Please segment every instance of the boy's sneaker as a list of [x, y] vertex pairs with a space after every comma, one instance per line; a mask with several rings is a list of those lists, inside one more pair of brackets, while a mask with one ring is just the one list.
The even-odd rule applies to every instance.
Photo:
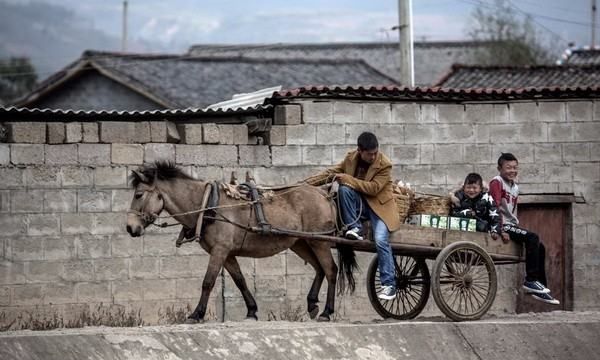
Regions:
[[556, 299], [553, 298], [550, 294], [544, 293], [539, 294], [535, 293], [532, 293], [531, 295], [534, 299], [550, 304], [555, 305], [559, 305], [560, 303], [560, 301]]
[[347, 239], [356, 240], [363, 240], [363, 238], [361, 234], [361, 229], [357, 227], [355, 227], [351, 229], [346, 231], [345, 236]]
[[522, 287], [527, 293], [543, 294], [547, 294], [551, 291], [538, 281], [525, 281]]
[[396, 296], [396, 289], [394, 285], [383, 285], [381, 293], [378, 294], [378, 298], [384, 300], [391, 300], [395, 298]]

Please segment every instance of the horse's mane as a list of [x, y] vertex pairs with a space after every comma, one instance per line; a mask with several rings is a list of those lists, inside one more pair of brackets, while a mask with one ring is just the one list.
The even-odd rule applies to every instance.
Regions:
[[[185, 173], [178, 167], [173, 162], [169, 161], [158, 160], [152, 163], [144, 165], [137, 170], [147, 177], [150, 183], [154, 182], [156, 179], [163, 180], [168, 180], [177, 178], [184, 179], [189, 179], [194, 180], [196, 179], [190, 176]], [[137, 187], [140, 183], [140, 179], [132, 173], [129, 178], [131, 184], [133, 188]]]

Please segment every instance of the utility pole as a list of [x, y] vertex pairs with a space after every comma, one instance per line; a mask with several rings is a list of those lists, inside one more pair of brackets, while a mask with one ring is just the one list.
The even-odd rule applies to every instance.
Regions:
[[414, 87], [414, 73], [413, 52], [412, 7], [412, 0], [398, 0], [399, 18], [399, 26], [398, 24], [399, 36], [400, 64], [400, 77], [401, 85], [410, 87]]
[[592, 10], [591, 14], [592, 18], [591, 25], [591, 48], [595, 48], [595, 40], [596, 22], [597, 15], [596, 13], [597, 9], [596, 4], [596, 0], [592, 0]]
[[125, 0], [123, 2], [123, 11], [122, 36], [121, 52], [126, 52], [127, 50], [127, 10], [128, 2], [129, 1]]

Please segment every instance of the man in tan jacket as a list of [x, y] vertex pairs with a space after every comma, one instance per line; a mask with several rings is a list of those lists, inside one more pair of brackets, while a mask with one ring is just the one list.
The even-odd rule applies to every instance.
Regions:
[[397, 229], [400, 223], [393, 198], [393, 193], [391, 175], [392, 165], [390, 160], [383, 154], [378, 151], [378, 142], [376, 136], [369, 132], [363, 132], [357, 139], [358, 149], [348, 153], [341, 163], [305, 180], [311, 185], [319, 185], [332, 181], [337, 181], [340, 185], [338, 192], [341, 216], [342, 220], [348, 229], [345, 234], [348, 239], [363, 240], [361, 220], [370, 220], [378, 256], [378, 264], [381, 282], [383, 287], [378, 297], [385, 300], [390, 300], [396, 297], [394, 260], [389, 240], [389, 232]]

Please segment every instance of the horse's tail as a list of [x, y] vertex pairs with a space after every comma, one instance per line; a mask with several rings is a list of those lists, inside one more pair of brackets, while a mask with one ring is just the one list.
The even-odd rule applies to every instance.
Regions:
[[338, 260], [338, 294], [342, 294], [346, 292], [353, 293], [355, 290], [355, 281], [353, 273], [354, 269], [358, 269], [358, 265], [356, 259], [356, 255], [352, 247], [348, 245], [337, 244]]

